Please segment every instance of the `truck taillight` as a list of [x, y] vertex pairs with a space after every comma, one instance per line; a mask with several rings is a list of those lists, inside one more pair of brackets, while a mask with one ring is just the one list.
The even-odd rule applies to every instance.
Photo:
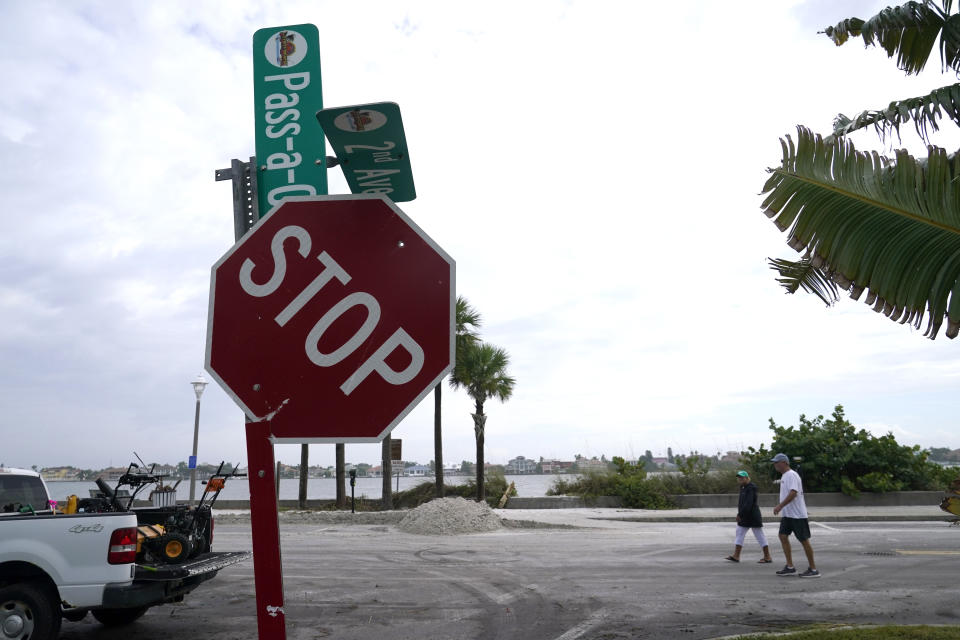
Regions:
[[109, 545], [108, 558], [109, 564], [126, 564], [135, 562], [136, 558], [137, 542], [137, 529], [133, 527], [116, 529], [112, 532]]
[[209, 541], [208, 539], [209, 546], [212, 546], [214, 533], [214, 520], [212, 512], [210, 516], [209, 527]]

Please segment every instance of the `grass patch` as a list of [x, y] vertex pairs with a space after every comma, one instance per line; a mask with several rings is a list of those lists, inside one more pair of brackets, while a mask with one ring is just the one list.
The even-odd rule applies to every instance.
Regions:
[[948, 640], [960, 639], [960, 627], [956, 626], [898, 625], [885, 625], [874, 627], [840, 628], [833, 627], [805, 630], [792, 633], [767, 633], [738, 636], [736, 640], [768, 640], [775, 637], [789, 638], [791, 640]]

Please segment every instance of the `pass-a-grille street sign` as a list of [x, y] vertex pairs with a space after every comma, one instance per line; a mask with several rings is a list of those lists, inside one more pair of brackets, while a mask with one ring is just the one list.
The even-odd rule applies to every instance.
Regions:
[[414, 200], [416, 195], [404, 130], [399, 107], [394, 101], [323, 109], [317, 113], [316, 117], [338, 159], [352, 193], [384, 194], [397, 203]]
[[259, 212], [266, 212], [286, 197], [327, 194], [327, 184], [324, 135], [312, 114], [322, 108], [319, 38], [316, 26], [309, 24], [296, 25], [259, 29], [253, 36], [255, 143], [257, 165]]
[[452, 259], [385, 195], [290, 197], [266, 215], [212, 267], [206, 360], [206, 369], [253, 421], [267, 422], [275, 442], [369, 442], [382, 440], [449, 372], [454, 362], [455, 265]]

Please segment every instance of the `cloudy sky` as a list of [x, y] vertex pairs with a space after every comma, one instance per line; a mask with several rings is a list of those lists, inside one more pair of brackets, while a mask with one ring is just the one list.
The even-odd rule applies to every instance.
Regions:
[[[864, 50], [859, 40], [838, 49], [817, 31], [848, 16], [873, 16], [886, 2], [833, 0], [658, 3], [570, 2], [398, 3], [288, 2], [0, 2], [0, 204], [5, 222], [0, 242], [0, 462], [10, 466], [122, 466], [137, 452], [146, 460], [175, 462], [191, 453], [195, 398], [189, 383], [203, 367], [211, 265], [233, 244], [231, 190], [213, 171], [254, 153], [252, 34], [262, 27], [311, 23], [319, 28], [325, 106], [394, 100], [402, 110], [419, 197], [402, 208], [457, 260], [457, 287], [483, 315], [483, 338], [509, 351], [517, 390], [507, 403], [488, 402], [487, 459], [588, 456], [741, 449], [770, 441], [767, 419], [794, 425], [799, 414], [827, 414], [840, 403], [853, 423], [912, 445], [959, 447], [960, 346], [942, 336], [933, 342], [847, 298], [828, 310], [814, 296], [786, 296], [764, 260], [796, 255], [759, 209], [766, 168], [780, 162], [779, 138], [801, 123], [826, 133], [838, 111], [850, 115], [953, 82], [934, 66], [918, 78], [905, 78], [879, 49]], [[200, 461], [245, 461], [243, 414], [215, 383], [202, 397]], [[462, 392], [444, 392], [445, 462], [474, 458], [471, 402]], [[397, 428], [407, 460], [432, 460], [432, 400], [427, 400]], [[379, 444], [349, 444], [347, 461], [377, 462]], [[333, 445], [313, 445], [311, 462], [332, 464]], [[277, 459], [294, 464], [300, 447], [281, 444]], [[333, 169], [330, 193], [349, 192], [339, 169]], [[869, 131], [853, 138], [860, 147], [884, 148]], [[955, 136], [939, 139], [951, 149], [960, 144]], [[908, 132], [903, 145], [923, 148]]]

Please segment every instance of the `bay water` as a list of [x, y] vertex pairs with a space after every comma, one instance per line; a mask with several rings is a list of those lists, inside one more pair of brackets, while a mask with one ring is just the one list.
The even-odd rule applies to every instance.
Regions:
[[[506, 481], [514, 483], [519, 497], [544, 497], [556, 478], [573, 479], [568, 475], [506, 475]], [[70, 495], [76, 495], [80, 498], [90, 497], [90, 490], [97, 490], [96, 484], [91, 481], [46, 481], [49, 493], [54, 500], [63, 501]], [[336, 499], [336, 482], [334, 478], [309, 478], [307, 489], [307, 499]], [[382, 494], [382, 477], [358, 477], [354, 489], [356, 498], [379, 499]], [[247, 477], [230, 478], [218, 498], [226, 500], [249, 500], [249, 491]], [[403, 491], [424, 483], [434, 484], [434, 477], [412, 477], [402, 476], [391, 480], [393, 491]], [[280, 480], [280, 500], [297, 500], [299, 492], [299, 480], [295, 478]], [[184, 479], [177, 488], [177, 500], [189, 500], [189, 479]], [[471, 478], [467, 476], [447, 476], [443, 477], [447, 485], [466, 484]], [[137, 495], [137, 499], [147, 500], [155, 485], [148, 485]], [[200, 497], [205, 486], [198, 481], [196, 487], [196, 498]], [[346, 478], [346, 493], [350, 495], [349, 477]], [[116, 482], [107, 482], [111, 488], [116, 488]]]

